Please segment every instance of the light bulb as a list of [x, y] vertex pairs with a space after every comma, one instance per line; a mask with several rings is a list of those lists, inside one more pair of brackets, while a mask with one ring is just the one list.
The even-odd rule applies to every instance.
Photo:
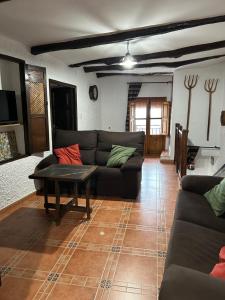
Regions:
[[122, 60], [120, 64], [121, 65], [125, 68], [127, 69], [131, 69], [132, 68], [137, 64], [137, 62], [134, 58], [133, 55], [132, 57], [128, 51], [125, 56]]

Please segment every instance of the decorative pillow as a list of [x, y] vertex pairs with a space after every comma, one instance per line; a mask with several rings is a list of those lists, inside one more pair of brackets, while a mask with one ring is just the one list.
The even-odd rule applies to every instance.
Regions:
[[58, 159], [58, 163], [61, 164], [78, 165], [82, 165], [82, 162], [80, 156], [80, 152], [78, 143], [67, 147], [54, 149], [54, 152]]
[[220, 251], [219, 254], [219, 261], [225, 263], [225, 246], [223, 246]]
[[112, 149], [110, 153], [109, 158], [107, 162], [107, 167], [119, 167], [125, 163], [133, 154], [135, 152], [136, 148], [120, 146], [121, 145], [112, 145]]
[[210, 190], [206, 193], [204, 195], [207, 199], [213, 210], [216, 216], [221, 216], [225, 211], [225, 177], [219, 184], [215, 186]]
[[224, 279], [225, 281], [225, 263], [220, 263], [216, 264], [210, 274], [212, 276], [217, 278]]

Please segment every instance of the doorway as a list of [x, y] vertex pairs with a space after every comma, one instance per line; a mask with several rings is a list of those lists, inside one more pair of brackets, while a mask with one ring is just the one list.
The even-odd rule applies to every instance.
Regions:
[[170, 110], [170, 102], [167, 101], [167, 98], [162, 97], [149, 98], [138, 98], [131, 101], [129, 105], [130, 117], [130, 132], [145, 131], [145, 155], [154, 156], [160, 157], [159, 156], [165, 149], [166, 138], [169, 134]]
[[61, 82], [50, 79], [49, 82], [50, 95], [51, 111], [52, 133], [52, 137], [54, 137], [54, 133], [56, 129], [71, 130], [77, 130], [77, 103], [76, 86]]

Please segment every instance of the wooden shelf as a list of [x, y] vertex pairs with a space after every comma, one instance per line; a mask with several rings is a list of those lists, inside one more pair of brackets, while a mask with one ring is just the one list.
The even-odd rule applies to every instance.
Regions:
[[2, 125], [4, 124], [0, 125], [0, 128], [5, 127], [12, 127], [16, 126], [20, 126], [24, 125], [19, 123], [16, 123], [12, 124], [6, 124]]
[[13, 158], [11, 158], [4, 160], [0, 161], [0, 165], [2, 165], [6, 163], [12, 162], [13, 161], [18, 160], [22, 158], [28, 157], [28, 155], [24, 154], [19, 154], [19, 155]]

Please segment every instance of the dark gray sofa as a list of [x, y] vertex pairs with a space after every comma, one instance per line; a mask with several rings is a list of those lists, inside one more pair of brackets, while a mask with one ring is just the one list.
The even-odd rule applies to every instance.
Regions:
[[225, 281], [211, 277], [209, 274], [216, 263], [218, 263], [218, 257], [221, 247], [225, 245], [225, 220], [224, 216], [220, 217], [216, 217], [203, 194], [221, 181], [224, 178], [209, 176], [184, 176], [181, 182], [182, 189], [178, 194], [177, 203], [171, 235], [169, 243], [164, 275], [160, 290], [159, 300], [225, 300]]
[[[143, 160], [144, 146], [144, 132], [138, 132], [134, 133], [126, 132], [88, 131], [73, 131], [57, 130], [55, 131], [53, 148], [65, 147], [74, 144], [79, 144], [82, 162], [86, 165], [97, 165], [98, 167], [92, 181], [92, 190], [96, 195], [105, 196], [113, 196], [133, 199], [137, 197], [139, 191], [141, 179], [141, 172]], [[134, 155], [123, 165], [119, 168], [107, 168], [106, 164], [113, 144], [132, 147], [136, 148]], [[42, 169], [52, 164], [57, 162], [56, 155], [52, 154], [41, 161], [36, 168], [36, 170]], [[62, 194], [72, 194], [73, 189], [72, 185], [62, 183], [60, 187]], [[54, 187], [49, 183], [48, 188], [50, 193], [54, 194]]]

